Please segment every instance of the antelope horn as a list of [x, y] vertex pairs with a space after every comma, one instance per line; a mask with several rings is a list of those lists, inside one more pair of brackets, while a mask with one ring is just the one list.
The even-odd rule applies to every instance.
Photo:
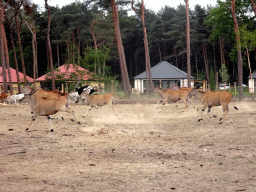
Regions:
[[80, 77], [79, 80], [75, 87], [76, 89], [78, 85], [81, 81]]
[[30, 87], [28, 86], [32, 85], [32, 83], [27, 81], [27, 83], [26, 87]]
[[198, 84], [195, 88], [195, 89], [199, 89], [201, 87], [202, 83]]

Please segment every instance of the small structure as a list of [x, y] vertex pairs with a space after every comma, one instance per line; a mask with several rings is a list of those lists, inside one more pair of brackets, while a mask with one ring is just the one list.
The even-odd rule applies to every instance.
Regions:
[[[66, 89], [69, 89], [69, 84], [73, 83], [73, 84], [77, 82], [80, 79], [86, 81], [92, 81], [92, 73], [85, 69], [75, 64], [64, 64], [55, 70], [54, 75], [55, 73], [56, 88], [57, 88], [63, 91], [69, 91]], [[51, 87], [51, 76], [52, 78], [51, 72], [48, 72], [48, 73], [36, 79], [37, 82], [40, 82], [41, 88], [48, 89]], [[91, 85], [94, 86], [96, 85]]]
[[[13, 90], [14, 94], [17, 94], [18, 92], [18, 83], [16, 70], [10, 67], [11, 78], [13, 85]], [[2, 67], [0, 67], [0, 93], [2, 92], [4, 88], [3, 81]], [[8, 86], [8, 90], [10, 89], [9, 86], [9, 78], [8, 71], [6, 68], [6, 79]], [[23, 73], [19, 72], [17, 73], [19, 73], [20, 81], [21, 81], [20, 83], [24, 82], [24, 77]], [[33, 78], [32, 78], [28, 76], [26, 76], [26, 78], [28, 81], [29, 82], [33, 82]]]
[[[182, 87], [188, 87], [188, 84], [187, 73], [186, 73], [178, 68], [165, 61], [163, 61], [151, 68], [151, 73], [153, 85], [154, 87], [160, 85], [160, 87], [165, 88], [170, 88], [174, 86], [174, 85]], [[144, 72], [134, 77], [134, 89], [139, 91], [143, 93], [146, 89], [146, 72]], [[191, 87], [193, 87], [195, 82], [191, 82]], [[195, 79], [193, 78], [195, 77], [191, 76], [191, 80]]]
[[254, 93], [255, 89], [255, 83], [256, 75], [256, 71], [254, 71], [251, 76], [246, 77], [248, 78], [249, 93]]

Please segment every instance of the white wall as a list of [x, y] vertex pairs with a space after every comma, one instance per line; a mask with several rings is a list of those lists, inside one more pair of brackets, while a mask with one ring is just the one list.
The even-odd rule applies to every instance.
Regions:
[[[188, 87], [188, 79], [181, 79], [180, 82], [180, 87]], [[194, 87], [194, 82], [191, 82], [191, 87]]]
[[[144, 92], [143, 81], [142, 79], [135, 79], [134, 82], [134, 89], [137, 90], [138, 90], [142, 93]], [[181, 79], [180, 82], [180, 87], [188, 87], [188, 80], [186, 79]], [[191, 87], [194, 87], [194, 82], [191, 82]]]
[[137, 79], [134, 81], [134, 85], [135, 89], [141, 91], [139, 92], [143, 92], [143, 82], [142, 84], [143, 81], [139, 79]]
[[249, 87], [249, 91], [250, 93], [254, 93], [254, 79], [249, 79], [248, 81]]

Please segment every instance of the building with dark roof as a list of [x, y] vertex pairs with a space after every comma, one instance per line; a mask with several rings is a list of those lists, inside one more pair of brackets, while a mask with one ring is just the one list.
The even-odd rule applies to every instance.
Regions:
[[[151, 73], [153, 84], [154, 87], [160, 85], [160, 87], [165, 88], [169, 88], [175, 85], [182, 87], [187, 87], [188, 85], [187, 73], [186, 73], [178, 68], [165, 61], [163, 61], [151, 68]], [[146, 85], [146, 71], [134, 77], [134, 88], [137, 90], [141, 90], [139, 91], [144, 92]], [[195, 77], [191, 76], [191, 80], [195, 79], [193, 78]], [[190, 86], [193, 87], [193, 81]]]

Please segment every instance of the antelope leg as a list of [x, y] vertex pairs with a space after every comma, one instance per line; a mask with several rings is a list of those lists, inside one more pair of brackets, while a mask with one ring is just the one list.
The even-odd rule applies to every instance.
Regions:
[[158, 104], [159, 104], [161, 100], [159, 100], [156, 105], [156, 109], [158, 109]]
[[51, 132], [53, 132], [53, 130], [50, 116], [48, 116], [50, 115], [46, 116], [50, 124], [51, 128]]
[[90, 107], [87, 111], [83, 116], [84, 118], [92, 108], [91, 105]]
[[59, 112], [62, 119], [63, 121], [64, 119], [64, 118], [61, 112]]
[[35, 120], [38, 115], [34, 115], [32, 118], [32, 119], [27, 129], [25, 130], [28, 131], [32, 124]]
[[218, 117], [216, 115], [212, 115], [210, 112], [212, 107], [209, 107], [208, 105], [208, 115], [209, 115], [215, 118]]

